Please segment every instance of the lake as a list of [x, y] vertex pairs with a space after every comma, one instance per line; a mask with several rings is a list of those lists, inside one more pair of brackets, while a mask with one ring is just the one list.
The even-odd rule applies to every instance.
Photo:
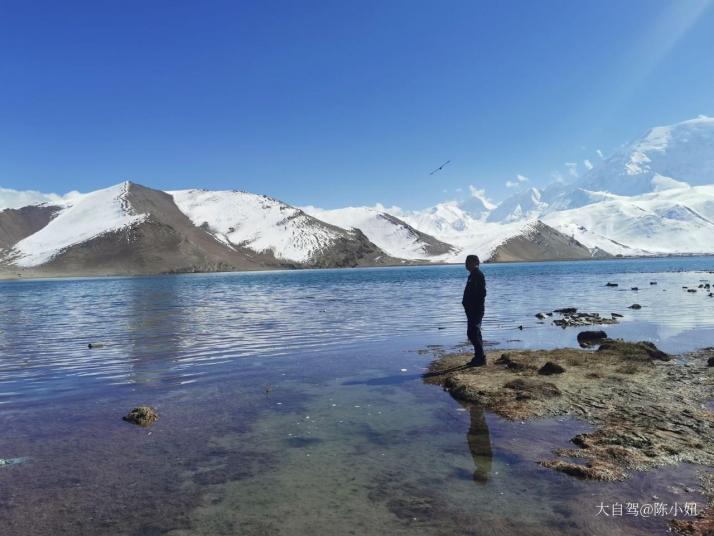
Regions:
[[[563, 418], [511, 423], [478, 408], [463, 406], [437, 387], [423, 384], [420, 376], [437, 353], [463, 347], [466, 323], [460, 304], [466, 273], [462, 266], [411, 267], [0, 282], [0, 458], [20, 461], [0, 468], [0, 524], [3, 535], [62, 534], [403, 534], [646, 534], [665, 529], [665, 518], [596, 516], [600, 503], [697, 501], [697, 467], [684, 465], [638, 475], [623, 483], [584, 482], [535, 464], [589, 425]], [[571, 306], [589, 312], [624, 314], [619, 325], [604, 326], [609, 336], [654, 341], [662, 350], [679, 353], [714, 345], [714, 299], [697, 285], [714, 282], [714, 257], [483, 265], [488, 291], [483, 333], [490, 349], [576, 346], [577, 328], [562, 329], [538, 320], [534, 314]], [[138, 428], [120, 418], [140, 403], [155, 406], [161, 417], [152, 428]]]

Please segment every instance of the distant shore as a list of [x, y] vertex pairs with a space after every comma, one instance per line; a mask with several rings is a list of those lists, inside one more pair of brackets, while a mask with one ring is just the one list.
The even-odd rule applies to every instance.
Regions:
[[[402, 263], [394, 263], [379, 265], [372, 265], [333, 267], [302, 266], [295, 264], [288, 264], [280, 266], [266, 266], [253, 269], [247, 269], [223, 271], [178, 270], [169, 272], [150, 272], [120, 273], [93, 271], [89, 270], [81, 273], [62, 273], [55, 271], [32, 268], [26, 269], [19, 269], [0, 268], [0, 281], [9, 281], [43, 279], [82, 278], [138, 277], [179, 275], [194, 274], [223, 274], [253, 272], [282, 271], [288, 272], [292, 271], [367, 268], [397, 268], [411, 266], [415, 267], [434, 266], [456, 266], [462, 264], [459, 262], [406, 261]], [[646, 260], [707, 257], [714, 256], [714, 254], [678, 254], [676, 255], [637, 256], [623, 256], [601, 257], [586, 259], [560, 259], [492, 261], [488, 260], [483, 264], [516, 264], [608, 261]]]

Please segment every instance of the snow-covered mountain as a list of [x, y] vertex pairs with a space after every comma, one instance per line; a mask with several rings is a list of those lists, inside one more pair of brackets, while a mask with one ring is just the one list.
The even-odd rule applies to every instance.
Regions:
[[713, 253], [714, 249], [714, 185], [676, 188], [635, 196], [621, 196], [575, 209], [553, 212], [543, 219], [546, 223], [565, 234], [571, 236], [591, 248], [600, 248], [613, 254], [634, 255]]
[[531, 187], [508, 198], [494, 209], [488, 214], [488, 221], [494, 222], [510, 222], [537, 217], [544, 213], [549, 205], [541, 199], [542, 195], [538, 188]]
[[267, 196], [238, 191], [183, 190], [170, 192], [180, 210], [190, 218], [194, 225], [204, 228], [220, 241], [232, 247], [239, 246], [263, 253], [269, 253], [281, 260], [305, 264], [320, 264], [363, 241], [364, 237], [360, 232], [337, 227], [308, 215], [302, 210]]
[[[476, 254], [484, 260], [506, 260], [569, 259], [590, 258], [591, 251], [567, 237], [555, 237], [560, 234], [552, 228], [549, 232], [542, 232], [547, 226], [534, 220], [523, 220], [506, 223], [492, 223], [484, 220], [488, 213], [473, 215], [462, 207], [469, 205], [462, 202], [446, 202], [421, 211], [404, 211], [396, 207], [389, 209], [390, 213], [385, 212], [383, 207], [359, 207], [322, 211], [313, 207], [308, 209], [315, 215], [342, 227], [358, 227], [374, 242], [391, 254], [414, 260], [429, 260], [433, 262], [462, 262], [466, 254]], [[524, 248], [519, 255], [512, 245], [529, 241], [538, 242], [541, 253], [537, 254], [531, 249]], [[502, 248], [508, 243], [512, 246], [507, 254]], [[573, 247], [565, 247], [566, 242]]]
[[64, 202], [62, 206], [57, 206], [57, 213], [43, 228], [14, 244], [13, 261], [17, 266], [27, 267], [45, 264], [63, 250], [102, 235], [123, 229], [146, 220], [146, 215], [134, 213], [128, 199], [129, 183], [124, 183], [117, 186], [96, 191], [80, 197], [74, 203]]
[[389, 213], [382, 207], [349, 207], [341, 209], [325, 210], [309, 206], [303, 209], [316, 218], [340, 227], [348, 229], [359, 229], [374, 243], [390, 255], [400, 258], [416, 260], [443, 260], [458, 252], [457, 248], [413, 227], [398, 217]]
[[[19, 209], [7, 209], [0, 212], [0, 269], [29, 275], [106, 274], [122, 274], [238, 270], [287, 267], [298, 265], [309, 267], [332, 267], [398, 263], [373, 244], [360, 231], [347, 231], [316, 220], [296, 209], [267, 198], [232, 192], [215, 193], [198, 191], [175, 192], [187, 213], [181, 210], [170, 194], [127, 182], [119, 185], [78, 196], [55, 205], [40, 204]], [[208, 217], [208, 222], [194, 223], [191, 218]], [[283, 240], [279, 237], [281, 233], [288, 237]], [[200, 207], [207, 208], [204, 215]]]
[[489, 221], [509, 222], [527, 218], [541, 218], [556, 211], [572, 209], [599, 202], [612, 200], [620, 196], [633, 196], [696, 185], [714, 184], [714, 118], [702, 116], [668, 126], [655, 127], [636, 140], [621, 147], [611, 156], [596, 165], [573, 183], [555, 182], [540, 190], [533, 188], [517, 192], [503, 201], [487, 215]]
[[628, 196], [638, 195], [672, 187], [682, 182], [692, 185], [714, 184], [714, 118], [704, 116], [672, 125], [652, 128], [642, 137], [622, 147], [611, 156], [588, 172], [578, 181], [577, 186], [584, 190], [606, 192], [613, 194]]

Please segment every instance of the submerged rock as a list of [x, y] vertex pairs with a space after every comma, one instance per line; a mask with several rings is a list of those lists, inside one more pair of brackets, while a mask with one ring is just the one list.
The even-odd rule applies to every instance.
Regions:
[[611, 464], [601, 462], [585, 464], [580, 464], [557, 459], [555, 460], [542, 461], [538, 464], [578, 478], [586, 480], [612, 481], [623, 479], [623, 472]]
[[606, 332], [601, 330], [597, 331], [585, 331], [578, 333], [577, 338], [578, 343], [582, 347], [591, 345], [601, 341], [607, 338]]
[[132, 409], [123, 419], [124, 420], [143, 427], [149, 426], [158, 420], [159, 416], [154, 408], [149, 406], [140, 406]]

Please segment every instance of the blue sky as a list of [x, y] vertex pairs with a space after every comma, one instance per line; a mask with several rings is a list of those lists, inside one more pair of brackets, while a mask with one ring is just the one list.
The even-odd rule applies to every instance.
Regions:
[[[567, 163], [597, 162], [597, 148], [606, 154], [651, 127], [714, 112], [714, 10], [707, 2], [650, 0], [447, 1], [291, 1], [219, 2], [135, 1], [49, 2], [0, 0], [0, 187], [59, 192], [96, 189], [128, 179], [157, 188], [236, 188], [269, 194], [292, 203], [327, 207], [381, 203], [415, 209], [467, 194], [469, 184], [481, 188], [498, 201], [514, 190], [505, 186], [520, 174], [530, 179], [522, 185], [545, 185], [556, 174], [568, 175]], [[428, 172], [448, 159], [453, 162], [434, 176]]]

